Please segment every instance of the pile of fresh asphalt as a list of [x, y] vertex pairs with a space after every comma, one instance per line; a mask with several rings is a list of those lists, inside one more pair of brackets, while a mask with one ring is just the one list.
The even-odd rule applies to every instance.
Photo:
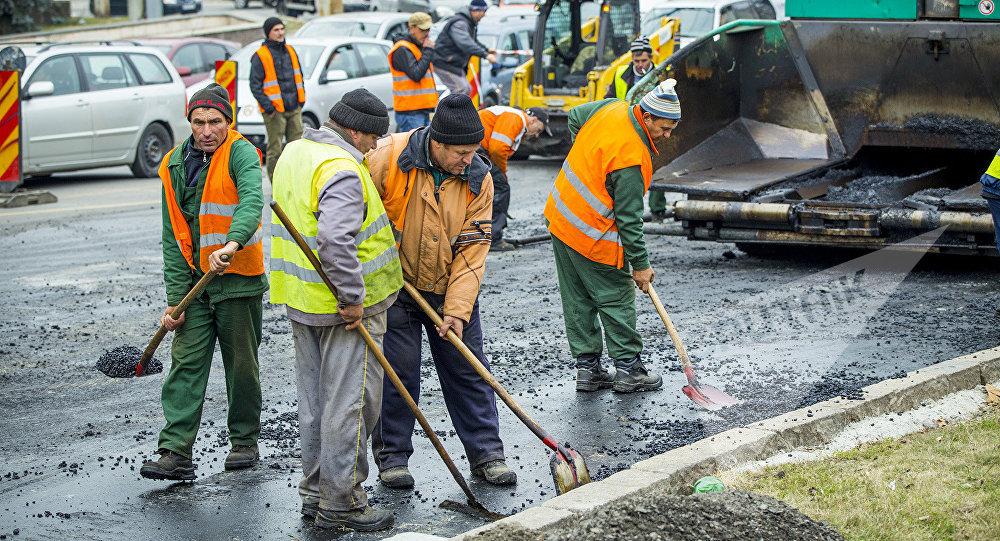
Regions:
[[[95, 364], [95, 368], [109, 377], [122, 378], [134, 377], [137, 364], [141, 358], [143, 352], [134, 346], [122, 345], [104, 353]], [[147, 364], [144, 375], [157, 374], [163, 372], [163, 363], [155, 358], [151, 358]]]
[[768, 539], [791, 541], [842, 541], [843, 537], [828, 525], [813, 520], [786, 504], [767, 496], [746, 492], [735, 491], [717, 494], [696, 494], [687, 496], [655, 492], [627, 498], [585, 515], [569, 524], [542, 533], [515, 527], [504, 527], [488, 531], [473, 538], [477, 541], [632, 541], [641, 540], [702, 541], [742, 541]]

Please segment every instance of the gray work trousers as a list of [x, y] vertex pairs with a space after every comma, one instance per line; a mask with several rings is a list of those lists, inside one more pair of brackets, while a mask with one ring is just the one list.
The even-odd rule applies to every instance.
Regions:
[[434, 70], [442, 84], [444, 84], [452, 94], [459, 94], [470, 95], [472, 90], [471, 85], [465, 74], [460, 74], [454, 73], [444, 70]]
[[[303, 478], [299, 484], [299, 493], [304, 503], [318, 503], [320, 508], [333, 511], [348, 511], [367, 507], [367, 496], [361, 484], [368, 478], [367, 444], [381, 412], [383, 369], [356, 330], [349, 331], [343, 326], [311, 326], [292, 321], [292, 327], [296, 361], [299, 425], [302, 454]], [[386, 311], [363, 319], [364, 324], [380, 348], [386, 328]]]

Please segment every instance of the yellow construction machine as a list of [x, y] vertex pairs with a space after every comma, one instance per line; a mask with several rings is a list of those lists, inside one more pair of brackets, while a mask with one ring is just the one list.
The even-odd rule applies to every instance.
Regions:
[[[640, 9], [638, 0], [546, 0], [538, 6], [539, 12], [532, 44], [533, 58], [517, 68], [511, 83], [510, 106], [518, 108], [543, 107], [549, 111], [552, 135], [522, 143], [517, 154], [565, 155], [570, 144], [566, 121], [568, 111], [578, 105], [603, 99], [607, 88], [611, 85], [617, 68], [631, 62], [630, 43], [640, 34]], [[655, 64], [672, 55], [679, 46], [680, 21], [664, 17], [658, 31], [649, 36]]]

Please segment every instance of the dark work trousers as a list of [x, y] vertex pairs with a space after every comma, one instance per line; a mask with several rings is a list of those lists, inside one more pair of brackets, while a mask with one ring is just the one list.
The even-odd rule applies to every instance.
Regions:
[[494, 165], [491, 169], [491, 173], [494, 186], [494, 195], [492, 213], [492, 243], [499, 243], [503, 238], [503, 232], [506, 227], [508, 219], [508, 213], [510, 202], [510, 188], [506, 173], [500, 170], [500, 168]]
[[[479, 376], [460, 352], [445, 339], [440, 338], [434, 325], [405, 291], [401, 291], [396, 301], [388, 310], [387, 330], [383, 340], [383, 350], [389, 362], [415, 401], [419, 402], [422, 334], [426, 333], [441, 386], [443, 397], [454, 427], [463, 445], [472, 468], [490, 461], [504, 459], [503, 445], [499, 436], [497, 407], [493, 390]], [[414, 416], [387, 376], [383, 383], [382, 414], [372, 436], [373, 455], [380, 471], [406, 465], [413, 452], [412, 437], [415, 424]], [[483, 352], [482, 330], [477, 302], [474, 306], [470, 321], [464, 326], [463, 341], [476, 356], [489, 368]], [[422, 292], [426, 300], [437, 310], [443, 304], [444, 296]]]
[[986, 200], [994, 221], [995, 231], [995, 243], [999, 252], [1000, 250], [1000, 200], [990, 197], [985, 197]]

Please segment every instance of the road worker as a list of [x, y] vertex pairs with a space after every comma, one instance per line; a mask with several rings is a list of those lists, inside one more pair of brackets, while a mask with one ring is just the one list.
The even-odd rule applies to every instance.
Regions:
[[395, 43], [389, 53], [390, 72], [392, 76], [393, 102], [398, 132], [403, 132], [426, 126], [430, 123], [430, 116], [437, 104], [438, 99], [432, 64], [434, 56], [434, 42], [429, 37], [432, 20], [428, 13], [418, 12], [410, 16], [408, 22], [408, 34]]
[[274, 168], [285, 144], [301, 138], [303, 132], [302, 107], [306, 99], [302, 72], [298, 55], [294, 48], [285, 42], [285, 24], [276, 17], [269, 17], [263, 24], [265, 40], [251, 58], [249, 83], [251, 92], [257, 102], [265, 124], [267, 144], [266, 162], [269, 178], [273, 177]]
[[450, 17], [444, 25], [437, 41], [437, 49], [434, 62], [436, 73], [441, 82], [447, 87], [450, 93], [470, 95], [472, 91], [471, 83], [467, 78], [468, 63], [473, 56], [483, 58], [492, 64], [497, 64], [496, 50], [488, 47], [478, 40], [478, 24], [485, 17], [489, 4], [484, 0], [471, 0], [467, 8]]

